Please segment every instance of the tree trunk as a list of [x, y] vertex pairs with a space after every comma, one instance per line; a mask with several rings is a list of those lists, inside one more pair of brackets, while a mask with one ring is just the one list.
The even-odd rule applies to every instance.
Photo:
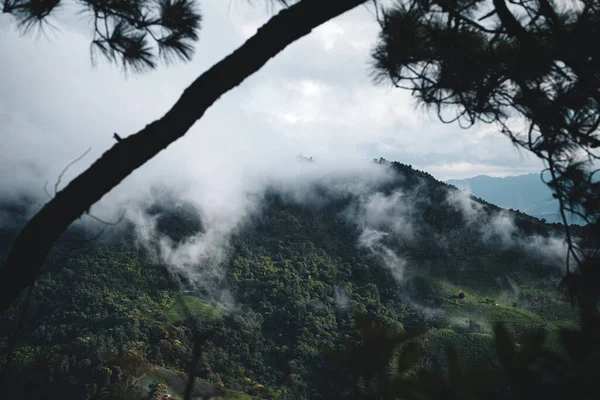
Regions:
[[2, 312], [15, 300], [26, 287], [32, 284], [51, 248], [68, 226], [131, 173], [186, 133], [190, 128], [220, 96], [237, 86], [290, 44], [309, 33], [317, 26], [365, 2], [367, 0], [303, 0], [280, 12], [272, 18], [239, 48], [196, 79], [185, 91], [173, 107], [160, 119], [153, 122], [140, 131], [118, 142], [85, 171], [73, 180], [37, 213], [29, 221], [21, 232], [0, 271], [0, 305]]

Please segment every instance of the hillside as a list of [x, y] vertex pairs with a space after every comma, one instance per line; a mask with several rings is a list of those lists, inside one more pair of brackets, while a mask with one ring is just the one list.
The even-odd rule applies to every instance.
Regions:
[[[336, 385], [328, 377], [333, 367], [323, 354], [324, 347], [340, 347], [342, 337], [356, 337], [353, 315], [358, 311], [394, 329], [417, 327], [432, 328], [427, 346], [421, 341], [430, 369], [441, 374], [445, 369], [445, 345], [453, 344], [468, 364], [480, 359], [494, 360], [489, 324], [504, 321], [517, 335], [528, 327], [541, 326], [551, 330], [575, 323], [570, 304], [558, 297], [557, 285], [562, 273], [563, 248], [558, 228], [521, 213], [509, 212], [469, 196], [409, 166], [380, 160], [377, 168], [386, 169], [386, 178], [358, 184], [354, 181], [314, 182], [302, 189], [311, 191], [311, 196], [297, 197], [275, 185], [266, 188], [258, 210], [225, 235], [191, 205], [162, 200], [143, 209], [143, 217], [152, 224], [141, 224], [139, 218], [129, 220], [94, 241], [83, 227], [72, 227], [49, 257], [43, 274], [37, 280], [16, 339], [9, 385], [3, 385], [12, 398], [97, 398], [111, 391], [120, 391], [155, 367], [186, 372], [194, 343], [200, 343], [198, 375], [204, 381], [261, 398], [336, 398]], [[5, 358], [20, 316], [25, 297], [0, 319], [0, 354]], [[4, 207], [0, 250], [3, 258], [23, 218], [19, 207]]]

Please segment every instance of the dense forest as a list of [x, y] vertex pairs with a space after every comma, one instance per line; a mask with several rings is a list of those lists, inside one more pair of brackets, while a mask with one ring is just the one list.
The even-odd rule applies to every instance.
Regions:
[[[359, 336], [356, 315], [396, 332], [415, 328], [427, 330], [413, 340], [420, 349], [419, 367], [441, 376], [447, 375], [446, 348], [452, 346], [468, 366], [484, 360], [491, 368], [499, 365], [492, 337], [492, 325], [502, 322], [517, 339], [529, 328], [542, 328], [548, 332], [548, 347], [558, 347], [558, 329], [577, 325], [576, 312], [556, 288], [563, 274], [564, 249], [560, 225], [549, 225], [525, 214], [506, 211], [461, 192], [409, 166], [380, 159], [377, 168], [389, 170], [391, 179], [366, 185], [359, 192], [348, 182], [311, 184], [311, 200], [294, 198], [274, 186], [266, 188], [259, 210], [228, 238], [220, 258], [200, 260], [192, 272], [176, 269], [155, 250], [158, 243], [140, 240], [140, 229], [131, 218], [96, 235], [77, 223], [62, 237], [35, 283], [0, 319], [0, 361], [4, 395], [8, 398], [160, 398], [164, 395], [183, 396], [184, 377], [194, 356], [198, 361], [196, 395], [224, 393], [225, 397], [334, 399], [342, 397], [340, 370], [327, 354]], [[205, 235], [206, 223], [192, 205], [162, 199], [143, 209], [145, 216], [153, 221], [154, 234], [174, 246]], [[27, 199], [18, 204], [2, 204], [0, 228], [0, 260], [4, 257], [28, 214]]]

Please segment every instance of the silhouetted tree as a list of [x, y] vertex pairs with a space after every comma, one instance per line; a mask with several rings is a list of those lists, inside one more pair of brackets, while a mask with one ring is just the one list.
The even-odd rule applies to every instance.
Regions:
[[[407, 0], [397, 2], [392, 8], [382, 9], [381, 30], [378, 44], [373, 52], [375, 77], [378, 82], [391, 82], [394, 86], [411, 90], [420, 102], [434, 109], [443, 123], [457, 122], [467, 129], [477, 123], [493, 123], [519, 147], [529, 150], [545, 162], [546, 168], [542, 177], [552, 189], [559, 202], [569, 248], [566, 266], [566, 284], [581, 282], [571, 274], [592, 276], [592, 268], [582, 268], [587, 259], [595, 259], [596, 252], [584, 251], [573, 238], [565, 216], [570, 212], [591, 223], [585, 247], [598, 248], [598, 218], [600, 214], [600, 182], [595, 176], [596, 171], [594, 163], [598, 158], [600, 113], [600, 3], [594, 0], [555, 1], [551, 0]], [[575, 260], [575, 269], [569, 265]]]
[[468, 365], [452, 347], [447, 348], [446, 376], [439, 375], [419, 366], [419, 361], [426, 349], [427, 338], [421, 339], [416, 336], [421, 332], [392, 331], [388, 328], [361, 315], [356, 316], [356, 325], [360, 335], [359, 340], [354, 342], [346, 341], [343, 348], [336, 351], [330, 349], [326, 353], [337, 368], [327, 384], [332, 392], [327, 394], [327, 399], [371, 399], [375, 400], [396, 399], [434, 400], [441, 399], [499, 399], [510, 400], [539, 398], [560, 400], [565, 398], [581, 400], [595, 398], [600, 392], [600, 385], [597, 378], [599, 372], [600, 340], [596, 331], [563, 329], [559, 332], [563, 350], [557, 351], [547, 347], [547, 333], [542, 329], [532, 329], [521, 335], [519, 344], [503, 325], [494, 325], [494, 340], [499, 366], [493, 367], [487, 359]]
[[[92, 16], [93, 34], [91, 45], [92, 61], [95, 62], [97, 55], [101, 55], [114, 62], [121, 62], [124, 69], [130, 68], [138, 72], [157, 67], [157, 58], [161, 58], [168, 63], [177, 59], [190, 60], [194, 51], [193, 43], [198, 40], [201, 17], [193, 0], [82, 0], [75, 2], [82, 13]], [[14, 16], [20, 29], [25, 32], [38, 28], [43, 29], [52, 24], [48, 19], [55, 10], [68, 1], [54, 0], [3, 0], [3, 13], [8, 13]]]

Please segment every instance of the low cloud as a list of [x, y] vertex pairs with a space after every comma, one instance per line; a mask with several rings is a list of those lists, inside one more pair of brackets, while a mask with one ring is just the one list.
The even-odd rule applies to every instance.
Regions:
[[[96, 211], [109, 215], [122, 208], [127, 209], [127, 218], [134, 225], [138, 244], [152, 255], [156, 262], [163, 264], [172, 272], [185, 278], [186, 287], [201, 291], [208, 297], [225, 304], [231, 310], [237, 307], [230, 294], [223, 286], [226, 264], [231, 254], [231, 239], [248, 224], [261, 216], [267, 191], [273, 191], [290, 203], [320, 207], [337, 198], [355, 197], [360, 198], [384, 183], [398, 178], [388, 167], [368, 161], [352, 160], [331, 160], [307, 162], [301, 157], [281, 161], [275, 169], [258, 161], [243, 171], [224, 167], [217, 175], [206, 172], [197, 175], [193, 183], [181, 179], [163, 180], [160, 190], [145, 190], [130, 196], [117, 196], [102, 204]], [[160, 215], [149, 211], [154, 204], [161, 204], [167, 209], [174, 209], [183, 204], [190, 205], [201, 220], [202, 229], [180, 240], [175, 240], [157, 227]], [[384, 259], [399, 266], [401, 261], [388, 251], [383, 254]]]
[[379, 192], [365, 195], [359, 200], [358, 209], [354, 216], [355, 222], [365, 229], [389, 231], [401, 237], [409, 240], [414, 237], [414, 230], [413, 225], [414, 215], [414, 200], [402, 190], [397, 190], [389, 195]]
[[232, 232], [232, 226], [207, 225], [208, 229], [186, 238], [182, 241], [176, 242], [165, 234], [161, 233], [157, 228], [158, 215], [149, 215], [146, 210], [140, 207], [136, 207], [128, 213], [128, 217], [135, 227], [137, 244], [145, 249], [154, 258], [155, 262], [163, 264], [173, 273], [184, 278], [186, 282], [183, 288], [202, 291], [205, 296], [227, 306], [233, 306], [232, 297], [228, 290], [221, 286], [225, 271], [224, 270], [230, 236]]
[[475, 226], [480, 232], [482, 241], [486, 244], [503, 249], [517, 249], [521, 250], [530, 257], [536, 260], [563, 269], [568, 247], [564, 238], [551, 232], [546, 236], [535, 234], [526, 234], [519, 229], [512, 214], [505, 210], [495, 211], [487, 210], [484, 205], [476, 201], [468, 191], [451, 189], [448, 193], [446, 202], [457, 211], [461, 213], [467, 225]]
[[355, 302], [350, 298], [346, 290], [342, 287], [336, 284], [333, 289], [334, 291], [334, 303], [337, 309], [341, 311], [346, 311], [351, 309], [355, 307]]
[[473, 200], [472, 195], [469, 191], [463, 190], [449, 190], [447, 196], [446, 200], [448, 204], [458, 211], [461, 212], [464, 218], [466, 223], [473, 223], [482, 213], [483, 205]]
[[[398, 283], [403, 283], [407, 262], [404, 258], [391, 248], [389, 241], [396, 244], [402, 241], [409, 242], [415, 238], [414, 220], [416, 202], [414, 196], [404, 190], [398, 189], [389, 194], [378, 191], [370, 193], [364, 193], [350, 206], [345, 210], [344, 215], [349, 222], [355, 224], [361, 232], [358, 239], [358, 246], [366, 249], [387, 268]], [[398, 180], [403, 179], [399, 175]]]
[[389, 234], [387, 233], [375, 230], [369, 228], [365, 228], [360, 235], [358, 241], [358, 246], [369, 250], [373, 256], [377, 258], [391, 273], [395, 280], [399, 283], [403, 283], [407, 262], [389, 247], [385, 245], [383, 241]]

